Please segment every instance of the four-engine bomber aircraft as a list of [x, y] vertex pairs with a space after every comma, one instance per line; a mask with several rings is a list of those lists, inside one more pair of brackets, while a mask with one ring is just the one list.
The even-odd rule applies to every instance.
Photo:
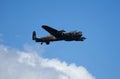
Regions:
[[50, 44], [50, 42], [55, 41], [65, 40], [66, 41], [84, 41], [86, 38], [82, 36], [82, 32], [72, 31], [74, 32], [66, 32], [63, 30], [57, 30], [46, 25], [44, 25], [41, 27], [50, 33], [50, 35], [45, 37], [39, 38], [36, 37], [36, 33], [37, 32], [33, 31], [32, 38], [34, 40], [37, 42], [41, 42], [41, 46], [44, 42], [48, 45]]

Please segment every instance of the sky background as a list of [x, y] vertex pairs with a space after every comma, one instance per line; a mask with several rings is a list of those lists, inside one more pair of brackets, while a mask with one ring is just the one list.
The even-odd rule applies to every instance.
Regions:
[[[96, 79], [120, 79], [120, 61], [119, 63], [120, 57], [120, 5], [120, 1], [118, 0], [0, 0], [0, 44], [14, 48], [21, 50], [24, 50], [24, 45], [29, 45], [38, 47], [37, 49], [43, 50], [42, 57], [49, 58], [49, 59], [56, 58], [60, 60], [61, 61], [65, 61], [68, 63], [74, 63], [78, 66], [84, 66], [92, 75], [96, 77]], [[41, 47], [40, 43], [35, 43], [31, 37], [33, 29], [37, 32], [37, 36], [41, 37], [50, 34], [40, 27], [43, 25], [48, 25], [56, 29], [60, 30], [65, 29], [63, 30], [70, 31], [75, 30], [82, 31], [84, 36], [87, 38], [84, 42], [64, 42], [66, 41], [54, 42], [50, 43], [50, 45], [45, 45], [44, 43]]]

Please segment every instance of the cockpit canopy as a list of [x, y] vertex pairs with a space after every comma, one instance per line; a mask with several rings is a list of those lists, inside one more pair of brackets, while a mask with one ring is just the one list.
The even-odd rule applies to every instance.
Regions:
[[80, 31], [71, 31], [73, 32], [68, 32], [72, 35], [77, 35], [78, 37], [78, 35], [82, 36], [82, 32]]

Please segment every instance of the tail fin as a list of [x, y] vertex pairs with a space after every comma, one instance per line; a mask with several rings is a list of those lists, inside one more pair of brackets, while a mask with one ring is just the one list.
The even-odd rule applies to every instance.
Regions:
[[32, 38], [32, 40], [36, 40], [36, 33], [37, 32], [33, 31]]

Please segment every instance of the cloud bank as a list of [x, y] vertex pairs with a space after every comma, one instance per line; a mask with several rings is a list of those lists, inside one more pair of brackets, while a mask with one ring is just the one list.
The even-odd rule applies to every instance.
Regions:
[[43, 58], [36, 53], [38, 52], [34, 53], [36, 52], [32, 50], [31, 52], [16, 50], [3, 45], [0, 45], [0, 79], [96, 79], [86, 70], [87, 69], [81, 66], [77, 66], [74, 64], [67, 64], [66, 62], [62, 62], [57, 59], [51, 59]]

